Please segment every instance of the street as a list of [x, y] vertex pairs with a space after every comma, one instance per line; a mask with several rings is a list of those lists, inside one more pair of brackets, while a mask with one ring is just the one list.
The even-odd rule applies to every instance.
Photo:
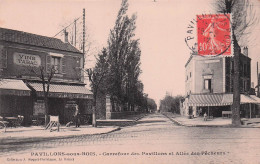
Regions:
[[58, 139], [48, 141], [19, 143], [20, 142], [10, 145], [0, 145], [1, 149], [0, 161], [4, 161], [4, 163], [33, 163], [36, 161], [44, 163], [68, 163], [72, 162], [79, 163], [164, 163], [260, 163], [260, 131], [256, 128], [231, 128], [209, 127], [186, 127], [177, 125], [161, 114], [150, 114], [139, 120], [135, 125], [124, 127], [119, 131], [101, 135], [76, 136], [72, 138]]

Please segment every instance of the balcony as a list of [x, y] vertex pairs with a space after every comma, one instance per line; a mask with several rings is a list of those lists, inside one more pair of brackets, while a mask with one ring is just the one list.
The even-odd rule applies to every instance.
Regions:
[[202, 93], [213, 93], [213, 89], [202, 89]]

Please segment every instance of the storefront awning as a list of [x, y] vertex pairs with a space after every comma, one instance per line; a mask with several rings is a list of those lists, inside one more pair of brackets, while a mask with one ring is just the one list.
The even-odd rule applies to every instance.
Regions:
[[[191, 94], [188, 99], [188, 106], [223, 106], [232, 105], [233, 103], [233, 94], [221, 94], [215, 93], [217, 94]], [[242, 104], [253, 103], [255, 104], [260, 103], [260, 98], [257, 97], [252, 95], [247, 95], [241, 94], [240, 97], [240, 103]]]
[[10, 79], [0, 79], [0, 95], [8, 95], [25, 96], [30, 96], [30, 90], [22, 80]]
[[225, 106], [230, 104], [226, 104], [222, 103], [223, 95], [224, 94], [191, 94], [188, 100], [188, 106]]
[[254, 95], [250, 95], [250, 97], [254, 99], [256, 102], [256, 104], [260, 104], [260, 98]]
[[[92, 99], [93, 97], [93, 96], [92, 92], [88, 90], [88, 89], [83, 86], [70, 85], [56, 84], [50, 84], [49, 95], [49, 97], [64, 98], [77, 98], [88, 99]], [[36, 91], [37, 96], [43, 97], [43, 84], [41, 83], [35, 83], [29, 82], [31, 83], [27, 83]]]
[[[240, 104], [256, 103], [258, 102], [251, 96], [253, 95], [247, 95], [241, 94], [240, 97]], [[221, 102], [226, 103], [227, 103], [231, 105], [233, 104], [233, 94], [224, 94], [223, 97], [223, 101]]]

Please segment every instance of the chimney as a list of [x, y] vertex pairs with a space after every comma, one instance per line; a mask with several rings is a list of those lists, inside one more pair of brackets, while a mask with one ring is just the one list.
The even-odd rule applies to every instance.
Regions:
[[248, 57], [248, 49], [249, 48], [245, 47], [243, 49], [243, 54]]
[[68, 33], [65, 28], [64, 33], [64, 42], [67, 43], [68, 43]]

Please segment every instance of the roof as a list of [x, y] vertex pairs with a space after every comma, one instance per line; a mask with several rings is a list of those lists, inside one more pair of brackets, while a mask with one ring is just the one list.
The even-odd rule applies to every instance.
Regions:
[[33, 34], [25, 32], [8, 29], [4, 28], [0, 28], [0, 40], [5, 41], [16, 43], [20, 44], [31, 45], [39, 47], [54, 49], [59, 50], [72, 52], [81, 53], [78, 49], [71, 45], [72, 44], [62, 42], [60, 39], [49, 37]]
[[22, 80], [8, 79], [0, 79], [0, 94], [5, 95], [12, 95], [25, 96], [29, 96], [30, 94], [30, 90]]
[[[87, 89], [87, 88], [83, 86], [73, 85], [55, 84], [50, 84], [49, 92], [49, 96], [52, 97], [60, 97], [65, 98], [63, 97], [76, 98], [91, 98], [93, 94], [92, 93], [92, 92]], [[43, 96], [43, 87], [42, 83], [40, 83], [28, 82], [29, 86], [33, 88], [36, 92], [38, 96]]]

